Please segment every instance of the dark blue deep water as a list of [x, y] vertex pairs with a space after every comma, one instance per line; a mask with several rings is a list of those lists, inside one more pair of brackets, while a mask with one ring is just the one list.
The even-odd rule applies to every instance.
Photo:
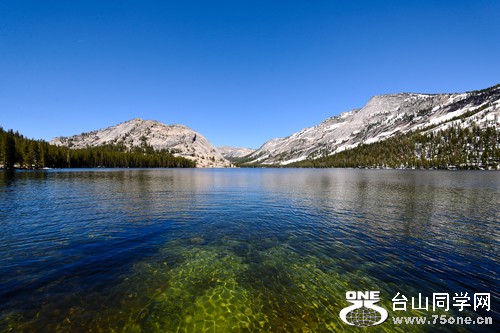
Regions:
[[[433, 316], [482, 318], [489, 317], [498, 325], [500, 305], [499, 273], [500, 213], [500, 172], [405, 171], [395, 170], [234, 169], [148, 170], [100, 169], [0, 172], [0, 332], [319, 332], [368, 331], [340, 321], [340, 309], [352, 304], [346, 301], [346, 291], [380, 291], [380, 305], [390, 313], [387, 321], [368, 330], [375, 332], [495, 332], [494, 325], [426, 324], [422, 325], [394, 324], [394, 317], [427, 316], [432, 322]], [[433, 293], [449, 294], [449, 308], [432, 309]], [[478, 293], [490, 293], [489, 311], [484, 306], [475, 308], [473, 300]], [[394, 311], [392, 299], [399, 293], [408, 299], [405, 310]], [[454, 305], [453, 296], [469, 296], [463, 311]], [[428, 309], [418, 309], [418, 295], [429, 298]]]

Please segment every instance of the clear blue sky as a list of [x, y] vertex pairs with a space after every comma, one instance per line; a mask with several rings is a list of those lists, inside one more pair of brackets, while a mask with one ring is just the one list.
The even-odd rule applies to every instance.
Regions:
[[485, 88], [500, 82], [500, 0], [384, 1], [287, 0], [125, 1], [50, 1], [0, 0], [0, 126], [18, 131], [28, 137], [47, 140], [60, 135], [71, 135], [106, 127], [137, 117], [187, 125], [203, 134], [213, 143], [257, 148], [270, 138], [286, 136], [344, 111], [363, 106], [372, 95], [402, 92], [460, 92]]

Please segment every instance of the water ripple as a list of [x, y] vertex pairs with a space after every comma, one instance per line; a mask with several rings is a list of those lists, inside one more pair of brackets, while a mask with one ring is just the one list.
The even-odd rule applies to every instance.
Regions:
[[[441, 292], [491, 292], [494, 300], [492, 315], [498, 320], [499, 274], [499, 173], [463, 172], [416, 172], [352, 170], [58, 170], [43, 172], [0, 173], [0, 275], [0, 332], [103, 331], [166, 331], [175, 329], [234, 331], [342, 331], [347, 327], [338, 319], [338, 312], [346, 305], [344, 297], [347, 290], [381, 290], [388, 296], [384, 306], [391, 307], [390, 298], [400, 290], [411, 294]], [[398, 328], [387, 324], [383, 331]]]

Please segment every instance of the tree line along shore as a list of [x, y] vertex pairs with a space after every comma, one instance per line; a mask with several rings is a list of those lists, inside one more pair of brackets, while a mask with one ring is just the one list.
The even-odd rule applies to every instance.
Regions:
[[[323, 168], [327, 167], [348, 168], [407, 168], [430, 169], [475, 169], [498, 170], [500, 166], [500, 132], [496, 126], [480, 126], [474, 123], [471, 127], [451, 126], [445, 130], [413, 133], [395, 136], [386, 140], [369, 144], [362, 144], [354, 148], [333, 154], [325, 150], [322, 157], [312, 158], [286, 165], [264, 165], [248, 164], [243, 157], [236, 165], [240, 167], [306, 167]], [[177, 157], [167, 150], [154, 150], [144, 139], [139, 147], [128, 148], [121, 144], [73, 149], [63, 146], [52, 145], [45, 141], [29, 139], [12, 130], [6, 131], [0, 127], [0, 168], [9, 169], [21, 168], [28, 169], [57, 168], [96, 168], [100, 167], [117, 168], [185, 168], [196, 167], [196, 162], [183, 157]]]
[[5, 130], [0, 127], [0, 167], [6, 169], [13, 169], [17, 168], [30, 169], [57, 168], [95, 168], [99, 167], [120, 168], [177, 168], [196, 167], [196, 162], [182, 157], [177, 157], [166, 150], [155, 151], [152, 147], [146, 144], [129, 149], [122, 145], [109, 145], [76, 149], [52, 145], [45, 141], [29, 139], [12, 130]]

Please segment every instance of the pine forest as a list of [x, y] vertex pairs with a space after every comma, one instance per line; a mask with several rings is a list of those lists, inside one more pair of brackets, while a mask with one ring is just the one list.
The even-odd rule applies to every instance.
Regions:
[[122, 145], [110, 145], [77, 149], [52, 145], [45, 141], [29, 139], [18, 133], [11, 130], [5, 131], [0, 126], [0, 166], [6, 169], [19, 168], [31, 169], [52, 168], [94, 168], [98, 167], [143, 168], [163, 168], [196, 167], [196, 162], [182, 157], [177, 157], [165, 150], [156, 151], [145, 142], [139, 147], [128, 149]]

